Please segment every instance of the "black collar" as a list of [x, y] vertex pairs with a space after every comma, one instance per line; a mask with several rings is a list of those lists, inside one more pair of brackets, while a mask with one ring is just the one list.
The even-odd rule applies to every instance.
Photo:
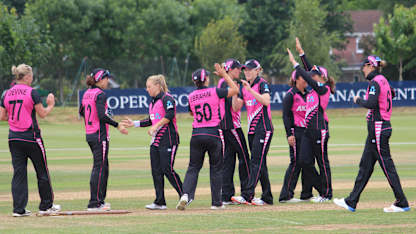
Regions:
[[209, 87], [205, 86], [200, 86], [202, 87], [197, 87], [198, 91], [200, 89], [205, 89]]
[[103, 91], [105, 91], [103, 89], [99, 87], [94, 84], [94, 85], [91, 86], [92, 90], [93, 88], [97, 88]]
[[304, 90], [304, 93], [303, 93], [298, 89], [297, 88], [295, 85], [293, 88], [292, 86], [292, 90], [295, 94], [298, 93], [302, 96], [306, 96], [308, 93], [307, 89]]
[[154, 97], [153, 96], [152, 102], [154, 103], [158, 100], [160, 99], [165, 95], [164, 92], [161, 91], [159, 94]]
[[379, 75], [378, 71], [375, 70], [373, 71], [367, 75], [366, 79], [371, 81], [375, 76]]
[[252, 87], [258, 83], [259, 83], [261, 79], [258, 75], [254, 80], [252, 84], [251, 83], [251, 87]]

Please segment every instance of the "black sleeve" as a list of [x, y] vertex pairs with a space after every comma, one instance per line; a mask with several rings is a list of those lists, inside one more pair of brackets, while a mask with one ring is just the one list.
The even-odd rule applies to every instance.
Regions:
[[4, 90], [1, 96], [0, 102], [0, 106], [4, 108], [5, 108], [4, 101], [5, 95], [7, 91], [6, 89], [5, 92]]
[[259, 84], [260, 88], [260, 94], [262, 94], [269, 93], [270, 95], [270, 87], [268, 83], [266, 82], [262, 82]]
[[288, 137], [292, 135], [293, 135], [291, 129], [294, 128], [294, 118], [293, 113], [291, 109], [293, 105], [293, 94], [290, 92], [286, 94], [283, 100], [283, 120], [286, 132], [286, 136]]
[[81, 104], [79, 108], [79, 115], [85, 118], [85, 109], [83, 105]]
[[152, 123], [150, 117], [150, 116], [145, 119], [140, 121], [140, 127], [148, 127], [152, 125]]
[[304, 66], [304, 68], [306, 71], [310, 71], [312, 68], [311, 64], [309, 62], [306, 57], [306, 54], [302, 54], [304, 55], [300, 56], [302, 62]]
[[228, 88], [216, 88], [216, 92], [219, 98], [226, 98], [228, 95]]
[[328, 89], [325, 84], [320, 83], [313, 80], [309, 74], [298, 65], [297, 67], [296, 65], [296, 72], [301, 75], [311, 88], [313, 89], [320, 95], [326, 94], [327, 91], [328, 93]]
[[118, 127], [118, 122], [114, 121], [111, 117], [106, 111], [105, 107], [106, 103], [106, 97], [104, 93], [102, 93], [97, 96], [96, 104], [99, 121], [104, 123], [109, 124], [115, 127]]
[[373, 81], [372, 80], [369, 84], [369, 91], [367, 100], [360, 98], [357, 99], [357, 104], [365, 108], [370, 109], [376, 109], [378, 105], [378, 99], [380, 92], [380, 88], [377, 82]]
[[33, 100], [34, 104], [35, 105], [39, 103], [41, 103], [41, 99], [39, 93], [34, 89], [32, 89], [31, 96]]
[[171, 96], [165, 95], [162, 101], [163, 101], [164, 111], [165, 109], [165, 114], [164, 118], [169, 119], [171, 122], [175, 116], [175, 102], [173, 98]]

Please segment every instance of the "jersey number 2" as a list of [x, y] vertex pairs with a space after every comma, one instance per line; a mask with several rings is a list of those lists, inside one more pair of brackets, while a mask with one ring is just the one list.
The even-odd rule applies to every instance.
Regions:
[[88, 113], [87, 123], [88, 125], [92, 125], [92, 122], [90, 121], [91, 117], [91, 106], [89, 103], [87, 106], [87, 109], [86, 109]]

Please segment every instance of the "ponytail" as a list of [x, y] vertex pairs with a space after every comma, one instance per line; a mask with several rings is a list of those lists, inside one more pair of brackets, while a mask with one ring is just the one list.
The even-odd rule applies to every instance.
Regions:
[[158, 85], [160, 86], [160, 90], [165, 93], [169, 92], [165, 77], [165, 76], [162, 75], [161, 74], [157, 75], [153, 75], [149, 77], [148, 77], [147, 81], [152, 81], [153, 84]]
[[336, 86], [335, 82], [336, 83], [333, 77], [328, 77], [328, 79], [327, 83], [329, 83], [331, 93], [334, 94], [335, 92]]
[[32, 73], [32, 67], [28, 65], [24, 64], [21, 64], [17, 66], [17, 67], [13, 65], [11, 69], [12, 73], [15, 77], [16, 80], [20, 80], [22, 79], [28, 74]]
[[380, 74], [382, 72], [382, 68], [387, 66], [387, 62], [385, 60], [381, 60], [377, 62], [379, 63], [378, 64], [377, 69]]
[[87, 75], [86, 80], [86, 85], [91, 87], [92, 86], [96, 84], [96, 82], [93, 76], [89, 75]]

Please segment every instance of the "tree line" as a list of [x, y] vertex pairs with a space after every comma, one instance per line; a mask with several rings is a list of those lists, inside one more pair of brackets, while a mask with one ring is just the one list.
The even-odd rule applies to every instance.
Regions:
[[222, 61], [232, 56], [243, 62], [246, 58], [255, 58], [261, 62], [266, 76], [280, 77], [283, 81], [291, 69], [286, 57], [285, 47], [294, 47], [293, 41], [295, 36], [299, 36], [312, 60], [326, 66], [334, 74], [340, 74], [341, 62], [329, 54], [330, 48], [342, 48], [345, 44], [345, 34], [352, 31], [352, 23], [345, 11], [350, 10], [379, 8], [385, 12], [385, 16], [376, 28], [376, 37], [368, 42], [366, 53], [378, 53], [391, 63], [392, 78], [415, 79], [409, 74], [415, 71], [416, 61], [411, 52], [416, 50], [416, 39], [415, 1], [360, 0], [183, 0], [4, 0], [0, 0], [0, 89], [7, 88], [12, 79], [10, 69], [13, 64], [27, 63], [35, 68], [35, 84], [41, 88], [56, 93], [61, 103], [74, 88], [79, 88], [87, 73], [94, 67], [108, 68], [115, 76], [122, 88], [137, 87], [144, 87], [146, 77], [152, 74], [161, 73], [166, 75], [170, 86], [191, 85], [190, 73], [201, 66], [213, 70], [213, 62]]

